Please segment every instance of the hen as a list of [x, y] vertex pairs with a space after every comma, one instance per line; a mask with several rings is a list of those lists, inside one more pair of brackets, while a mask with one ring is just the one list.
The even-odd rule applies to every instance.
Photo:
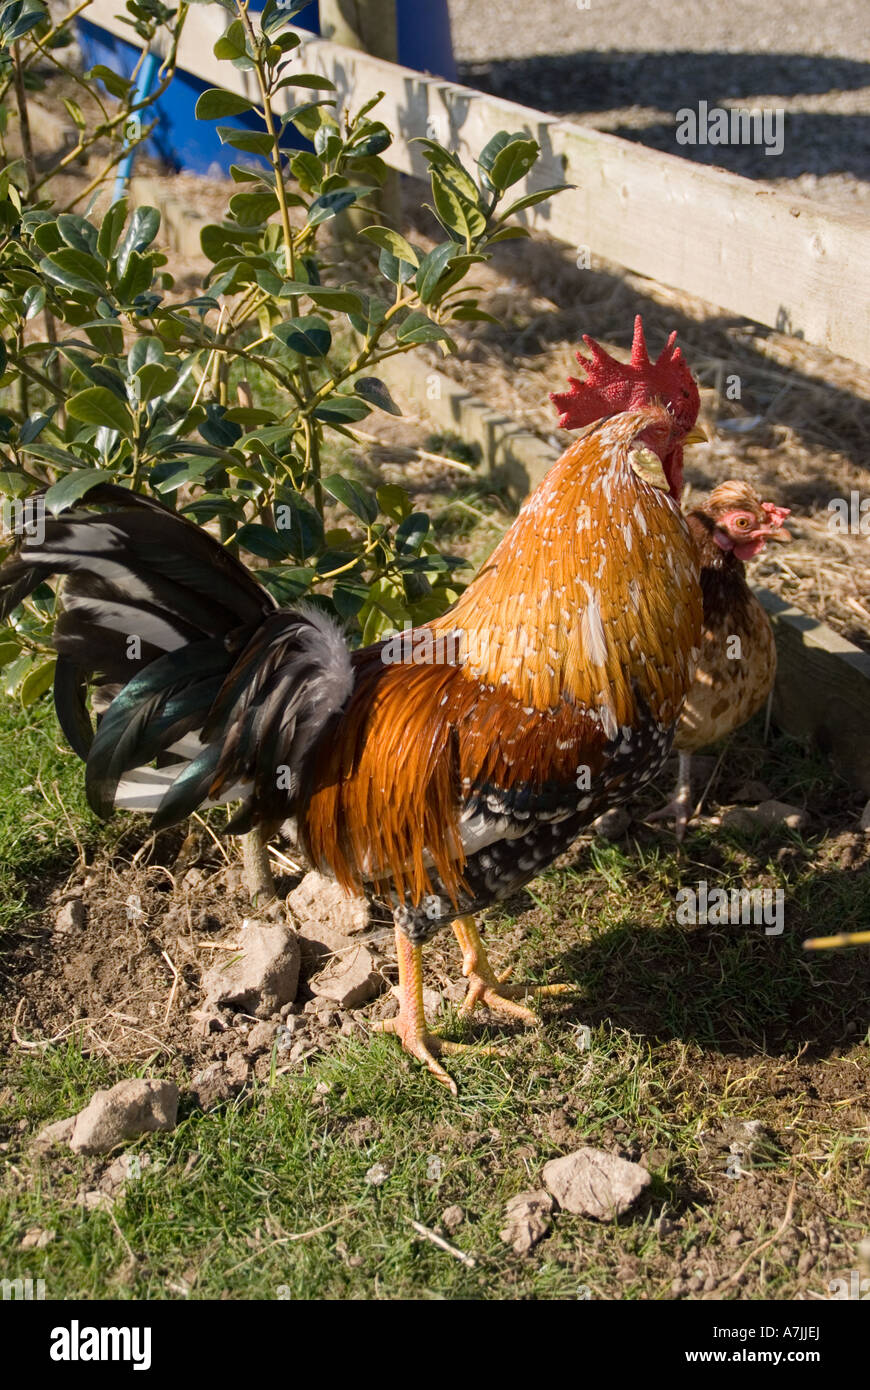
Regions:
[[679, 754], [678, 782], [673, 800], [653, 817], [659, 819], [674, 817], [677, 840], [682, 840], [692, 816], [691, 764], [694, 751], [722, 739], [740, 727], [764, 706], [775, 681], [777, 663], [774, 636], [768, 615], [746, 581], [744, 562], [758, 555], [768, 541], [789, 542], [790, 534], [782, 526], [790, 510], [759, 499], [748, 483], [727, 480], [712, 492], [705, 506], [690, 511], [687, 518], [695, 542], [700, 571], [704, 617], [701, 656], [674, 741]]
[[[456, 1087], [435, 1054], [459, 1049], [429, 1034], [423, 1013], [421, 947], [441, 925], [452, 921], [462, 949], [469, 1011], [480, 1001], [535, 1022], [535, 1015], [514, 1001], [521, 990], [495, 980], [473, 914], [517, 890], [568, 847], [581, 828], [607, 807], [628, 798], [663, 767], [692, 677], [701, 634], [701, 592], [690, 533], [676, 503], [684, 437], [686, 368], [678, 361], [631, 410], [596, 425], [568, 449], [524, 506], [511, 528], [451, 612], [415, 633], [413, 665], [394, 660], [387, 642], [350, 653], [339, 630], [311, 605], [279, 610], [253, 577], [208, 534], [154, 502], [113, 486], [99, 486], [78, 509], [47, 521], [42, 545], [25, 540], [0, 570], [0, 607], [5, 615], [43, 580], [61, 574], [63, 611], [56, 625], [56, 707], [65, 735], [86, 763], [86, 792], [94, 811], [107, 816], [114, 806], [151, 812], [155, 828], [181, 821], [202, 804], [240, 799], [242, 806], [227, 828], [239, 833], [259, 824], [267, 835], [291, 815], [312, 863], [354, 893], [367, 893], [393, 911], [399, 963], [400, 1014], [382, 1025], [455, 1093]], [[86, 700], [93, 683], [112, 701], [93, 731]], [[658, 488], [635, 470], [637, 440], [648, 463], [660, 460]], [[420, 638], [431, 660], [418, 661]]]
[[[731, 480], [718, 485], [705, 506], [692, 510], [687, 518], [695, 546], [703, 599], [703, 638], [699, 662], [674, 741], [679, 753], [678, 783], [672, 802], [648, 819], [674, 818], [677, 838], [682, 841], [691, 816], [691, 760], [695, 751], [732, 733], [762, 707], [772, 688], [776, 672], [776, 654], [772, 629], [767, 615], [746, 582], [744, 562], [758, 555], [768, 541], [787, 541], [791, 538], [782, 525], [790, 510], [760, 500], [748, 484]], [[631, 363], [621, 364], [589, 337], [583, 337], [592, 359], [576, 354], [587, 375], [582, 380], [570, 377], [571, 390], [550, 396], [560, 412], [560, 426], [570, 429], [582, 427], [601, 416], [629, 408], [636, 394], [647, 357], [641, 318], [636, 316]], [[680, 356], [673, 333], [650, 375], [654, 377]], [[691, 397], [693, 427], [700, 402], [696, 392]], [[681, 470], [677, 485], [682, 488]]]

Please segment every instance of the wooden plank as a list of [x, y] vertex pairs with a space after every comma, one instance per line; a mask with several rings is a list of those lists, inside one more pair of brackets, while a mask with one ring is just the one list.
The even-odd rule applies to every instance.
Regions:
[[776, 638], [778, 662], [773, 711], [775, 722], [789, 734], [812, 743], [830, 758], [833, 765], [843, 778], [870, 795], [870, 657], [822, 622], [796, 608], [769, 591], [758, 587], [755, 591], [771, 619]]
[[[533, 188], [567, 181], [576, 187], [525, 215], [531, 227], [726, 309], [870, 366], [870, 278], [860, 270], [870, 262], [870, 224], [864, 218], [762, 188], [752, 181], [669, 155], [360, 53], [297, 30], [303, 37], [300, 65], [334, 80], [343, 106], [359, 106], [379, 89], [386, 94], [377, 111], [398, 136], [384, 158], [399, 171], [425, 176], [425, 165], [414, 137], [433, 135], [471, 162], [497, 129], [526, 130], [542, 144], [543, 158], [531, 177]], [[179, 65], [204, 80], [255, 96], [253, 77], [213, 58], [212, 45], [232, 17], [212, 7], [191, 7], [179, 51]], [[131, 31], [112, 14], [116, 0], [93, 0], [87, 18], [129, 41]]]

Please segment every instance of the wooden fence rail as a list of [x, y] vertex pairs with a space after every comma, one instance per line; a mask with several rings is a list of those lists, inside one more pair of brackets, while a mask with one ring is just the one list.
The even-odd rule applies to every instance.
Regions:
[[[400, 172], [423, 176], [426, 167], [414, 138], [429, 134], [471, 161], [498, 129], [527, 132], [539, 141], [544, 155], [532, 175], [532, 188], [567, 182], [575, 187], [525, 214], [531, 227], [733, 312], [870, 366], [870, 224], [865, 218], [764, 188], [747, 179], [669, 155], [465, 87], [425, 75], [297, 30], [301, 37], [300, 67], [330, 77], [344, 106], [359, 106], [380, 89], [385, 95], [377, 113], [397, 135], [385, 159]], [[233, 88], [255, 99], [251, 76], [213, 58], [212, 47], [231, 17], [216, 7], [193, 6], [188, 16], [179, 52], [179, 66], [204, 81]], [[93, 0], [86, 18], [129, 42], [131, 30], [114, 15], [117, 0]], [[288, 106], [301, 94], [285, 93]]]

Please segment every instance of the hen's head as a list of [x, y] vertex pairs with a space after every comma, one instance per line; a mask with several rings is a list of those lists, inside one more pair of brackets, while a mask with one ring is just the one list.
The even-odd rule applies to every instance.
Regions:
[[746, 482], [730, 480], [719, 485], [711, 494], [705, 507], [701, 509], [713, 522], [713, 541], [724, 551], [734, 553], [739, 560], [746, 561], [757, 555], [768, 541], [788, 542], [792, 537], [783, 524], [791, 510], [761, 500]]
[[650, 360], [645, 342], [641, 315], [635, 319], [631, 358], [628, 364], [617, 361], [593, 339], [585, 334], [583, 340], [592, 355], [588, 358], [578, 351], [577, 359], [585, 370], [585, 379], [569, 378], [570, 391], [550, 394], [550, 398], [560, 413], [559, 426], [565, 429], [581, 428], [599, 419], [656, 403], [662, 404], [672, 416], [674, 424], [667, 450], [661, 453], [654, 440], [641, 436], [640, 441], [659, 454], [671, 495], [679, 502], [683, 483], [683, 444], [704, 437], [693, 433], [700, 405], [698, 388], [679, 347], [675, 347], [676, 330], [669, 337], [666, 345], [655, 362]]

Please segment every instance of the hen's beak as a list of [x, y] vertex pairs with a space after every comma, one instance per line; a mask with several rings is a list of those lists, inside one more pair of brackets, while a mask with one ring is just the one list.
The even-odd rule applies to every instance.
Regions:
[[709, 437], [705, 430], [700, 426], [696, 424], [684, 437], [683, 444], [691, 444], [709, 442]]

